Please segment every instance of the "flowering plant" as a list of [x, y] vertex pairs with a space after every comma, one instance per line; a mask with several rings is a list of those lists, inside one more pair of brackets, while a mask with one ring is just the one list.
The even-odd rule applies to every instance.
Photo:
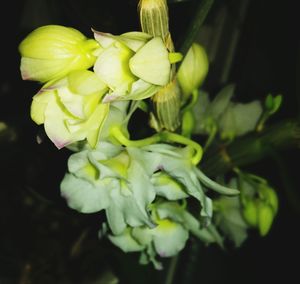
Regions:
[[[36, 81], [43, 84], [40, 90], [32, 98], [30, 113], [32, 120], [39, 125], [43, 125], [46, 134], [58, 149], [66, 149], [70, 151], [67, 163], [67, 170], [60, 183], [61, 196], [70, 208], [85, 214], [105, 212], [105, 220], [99, 228], [99, 238], [108, 240], [124, 252], [140, 252], [140, 264], [152, 263], [156, 269], [163, 269], [163, 258], [175, 257], [184, 249], [188, 241], [192, 237], [205, 244], [215, 244], [224, 249], [229, 239], [237, 248], [244, 242], [250, 229], [256, 229], [261, 236], [268, 235], [279, 207], [276, 191], [268, 181], [242, 169], [233, 162], [225, 149], [221, 154], [232, 175], [229, 179], [223, 170], [210, 175], [211, 164], [202, 162], [203, 155], [213, 148], [214, 143], [229, 145], [237, 138], [251, 132], [262, 130], [267, 119], [279, 109], [283, 97], [269, 95], [263, 103], [258, 100], [248, 103], [239, 103], [232, 100], [235, 91], [234, 84], [228, 84], [213, 99], [202, 88], [209, 70], [209, 59], [206, 49], [200, 42], [192, 41], [186, 50], [176, 52], [169, 29], [168, 7], [166, 0], [141, 0], [138, 5], [142, 31], [132, 31], [117, 35], [92, 29], [93, 38], [88, 38], [76, 29], [59, 25], [47, 25], [32, 31], [19, 45], [21, 60], [20, 68], [22, 79]], [[135, 113], [140, 110], [146, 115], [151, 134], [141, 139], [132, 139], [140, 130], [135, 124]], [[205, 140], [198, 139], [200, 134]]]

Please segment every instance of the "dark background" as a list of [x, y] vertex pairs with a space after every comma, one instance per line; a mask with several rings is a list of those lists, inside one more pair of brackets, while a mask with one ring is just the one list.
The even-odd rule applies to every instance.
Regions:
[[[0, 136], [0, 219], [1, 223], [0, 246], [0, 284], [13, 283], [27, 284], [66, 283], [89, 283], [107, 268], [113, 271], [123, 283], [163, 283], [167, 271], [157, 272], [150, 267], [138, 266], [136, 254], [125, 255], [105, 240], [97, 240], [97, 231], [103, 219], [103, 214], [82, 215], [69, 209], [59, 195], [59, 183], [66, 171], [66, 161], [69, 155], [67, 150], [57, 150], [30, 119], [29, 114], [31, 98], [40, 87], [36, 82], [25, 82], [20, 79], [18, 44], [34, 28], [47, 24], [60, 24], [75, 27], [87, 36], [92, 37], [91, 27], [106, 32], [117, 34], [131, 30], [139, 30], [136, 1], [132, 0], [114, 1], [88, 0], [81, 1], [37, 0], [22, 1], [2, 1], [1, 6], [1, 37], [0, 120], [10, 126], [4, 137]], [[293, 1], [252, 0], [248, 1], [216, 0], [197, 39], [206, 46], [211, 61], [210, 69], [204, 88], [213, 95], [224, 85], [234, 82], [236, 86], [236, 100], [245, 102], [255, 99], [263, 99], [269, 93], [283, 95], [283, 104], [279, 112], [269, 120], [270, 125], [288, 118], [299, 117], [299, 41], [298, 14]], [[280, 210], [271, 231], [266, 237], [262, 238], [255, 232], [250, 232], [249, 238], [240, 249], [229, 248], [226, 252], [216, 247], [200, 247], [198, 255], [191, 260], [189, 254], [193, 243], [188, 244], [179, 261], [179, 268], [176, 274], [177, 283], [269, 283], [281, 279], [286, 282], [298, 279], [299, 234], [298, 230], [300, 209], [299, 176], [299, 148], [292, 148], [279, 152], [280, 158], [278, 164], [268, 158], [248, 166], [252, 171], [267, 178], [277, 190], [280, 201]], [[180, 48], [198, 1], [170, 1], [170, 27], [176, 47]], [[197, 264], [194, 269], [188, 269], [190, 260]], [[43, 138], [41, 145], [36, 142], [37, 133]], [[190, 273], [189, 282], [185, 278]]]

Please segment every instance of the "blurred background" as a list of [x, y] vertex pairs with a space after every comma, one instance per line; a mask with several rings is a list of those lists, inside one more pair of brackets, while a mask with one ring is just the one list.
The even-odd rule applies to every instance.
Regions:
[[[19, 70], [20, 58], [17, 45], [32, 30], [45, 24], [57, 24], [71, 26], [79, 30], [88, 37], [93, 37], [91, 29], [118, 34], [132, 30], [140, 30], [137, 9], [137, 0], [110, 1], [98, 0], [22, 0], [2, 2], [1, 29], [1, 53], [0, 102], [0, 208], [0, 284], [88, 283], [93, 284], [126, 283], [164, 283], [167, 269], [156, 272], [150, 265], [146, 267], [138, 265], [138, 255], [123, 253], [107, 241], [98, 239], [98, 231], [104, 218], [103, 213], [86, 215], [80, 214], [68, 208], [60, 196], [59, 184], [66, 170], [66, 163], [70, 153], [67, 149], [57, 150], [30, 118], [29, 111], [32, 97], [40, 87], [36, 82], [22, 81]], [[299, 25], [294, 1], [248, 0], [215, 0], [213, 5], [197, 37], [197, 41], [206, 47], [210, 61], [210, 70], [203, 88], [214, 96], [225, 84], [236, 83], [236, 100], [242, 102], [265, 98], [268, 93], [284, 95], [281, 110], [267, 122], [273, 125], [287, 119], [299, 119], [300, 98], [299, 89]], [[249, 232], [249, 237], [240, 249], [229, 248], [225, 251], [216, 246], [198, 248], [199, 253], [191, 258], [190, 251], [193, 244], [189, 243], [180, 256], [174, 283], [268, 283], [280, 279], [290, 280], [297, 279], [298, 269], [299, 241], [300, 209], [299, 146], [281, 149], [275, 159], [267, 157], [248, 165], [247, 169], [266, 178], [277, 191], [280, 202], [279, 213], [269, 234], [262, 239], [256, 232]], [[174, 0], [169, 2], [170, 28], [176, 48], [180, 48], [200, 0]]]

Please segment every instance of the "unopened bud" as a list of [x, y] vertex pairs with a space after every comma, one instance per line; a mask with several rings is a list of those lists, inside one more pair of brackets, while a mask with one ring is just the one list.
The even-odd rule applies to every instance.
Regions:
[[180, 107], [180, 91], [176, 80], [174, 80], [168, 84], [152, 97], [155, 111], [155, 115], [159, 124], [161, 129], [165, 129], [171, 131], [175, 131], [179, 127], [180, 123], [179, 117]]
[[263, 236], [267, 235], [272, 225], [274, 218], [274, 214], [273, 210], [270, 206], [265, 204], [264, 202], [260, 202], [258, 205], [258, 213], [257, 211], [258, 217], [258, 227], [260, 235]]
[[250, 200], [245, 202], [242, 212], [244, 219], [250, 226], [255, 227], [257, 226], [257, 217], [258, 219], [257, 212], [257, 208], [256, 204], [254, 200]]
[[155, 37], [160, 36], [164, 41], [169, 32], [168, 15], [168, 9], [167, 5], [166, 0], [140, 0], [139, 5], [140, 20], [142, 31]]
[[194, 91], [192, 90], [198, 89], [203, 82], [208, 72], [209, 64], [208, 57], [205, 50], [202, 46], [197, 43], [193, 43], [191, 47], [185, 57], [178, 71], [177, 75], [178, 81], [183, 93], [184, 97], [186, 98]]
[[31, 80], [45, 82], [56, 79], [60, 79], [75, 70], [84, 70], [90, 68], [94, 63], [96, 59], [93, 53], [100, 45], [93, 39], [87, 39], [82, 33], [75, 29], [68, 27], [57, 25], [47, 25], [36, 29], [29, 34], [19, 45], [19, 50], [22, 56], [20, 69], [23, 80]]

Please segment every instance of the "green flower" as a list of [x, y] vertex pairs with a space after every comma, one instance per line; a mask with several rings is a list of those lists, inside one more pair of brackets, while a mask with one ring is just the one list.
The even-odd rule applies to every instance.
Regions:
[[81, 33], [77, 30], [72, 28], [58, 25], [48, 25], [37, 28], [33, 31], [20, 43], [19, 48], [22, 57], [20, 66], [22, 78], [25, 80], [33, 80], [43, 82], [59, 79], [65, 76], [74, 70], [84, 70], [90, 68], [95, 63], [96, 57], [92, 54], [100, 45], [93, 39], [88, 39]]
[[47, 135], [50, 139], [59, 149], [65, 146], [81, 140], [87, 139], [88, 143], [93, 147], [97, 144], [102, 127], [109, 110], [109, 104], [102, 104], [101, 99], [107, 89], [106, 85], [91, 71], [83, 70], [81, 71], [73, 71], [67, 76], [51, 84], [44, 86], [33, 98], [31, 106], [31, 117], [38, 125], [43, 124]]
[[132, 228], [128, 227], [120, 234], [116, 235], [110, 234], [108, 236], [111, 242], [117, 246], [125, 252], [131, 252], [140, 251], [141, 253], [140, 263], [145, 264], [152, 262], [157, 269], [161, 269], [162, 267], [161, 263], [156, 259], [156, 255], [163, 257], [169, 257], [177, 255], [185, 246], [190, 234], [191, 233], [207, 244], [216, 242], [222, 246], [222, 239], [212, 225], [206, 228], [201, 228], [200, 223], [197, 219], [184, 208], [175, 202], [158, 202], [151, 207], [152, 209], [151, 215], [156, 225], [153, 229], [145, 226], [136, 227]]
[[127, 225], [134, 226], [146, 225], [150, 227], [154, 225], [148, 213], [148, 205], [155, 199], [155, 191], [153, 186], [150, 181], [150, 175], [152, 174], [147, 167], [131, 157], [129, 153], [125, 149], [120, 146], [116, 146], [104, 141], [94, 150], [87, 149], [70, 156], [68, 164], [69, 171], [65, 176], [61, 184], [61, 193], [66, 199], [69, 206], [74, 209], [83, 213], [91, 213], [100, 211], [105, 209], [108, 223], [112, 231], [116, 234], [123, 232]]
[[103, 33], [95, 31], [95, 38], [99, 43], [102, 49], [98, 49], [97, 60], [94, 66], [95, 73], [108, 85], [110, 89], [109, 93], [105, 96], [104, 101], [110, 101], [118, 99], [131, 100], [140, 100], [151, 96], [157, 92], [160, 88], [169, 82], [170, 76], [171, 65], [168, 51], [160, 37], [152, 37], [146, 33], [138, 32], [131, 32], [116, 36], [107, 33]]
[[190, 160], [190, 149], [186, 148], [182, 149], [168, 145], [158, 144], [140, 148], [130, 147], [124, 148], [102, 141], [95, 150], [87, 149], [70, 156], [68, 164], [69, 171], [64, 178], [61, 185], [61, 190], [70, 207], [84, 213], [91, 213], [105, 209], [109, 225], [114, 233], [123, 231], [127, 224], [134, 227], [143, 224], [149, 227], [153, 226], [153, 221], [148, 214], [148, 210], [155, 197], [159, 196], [174, 200], [184, 199], [191, 196], [199, 200], [201, 205], [200, 215], [204, 218], [210, 219], [212, 212], [212, 202], [204, 193], [196, 174], [192, 172], [193, 166]]

